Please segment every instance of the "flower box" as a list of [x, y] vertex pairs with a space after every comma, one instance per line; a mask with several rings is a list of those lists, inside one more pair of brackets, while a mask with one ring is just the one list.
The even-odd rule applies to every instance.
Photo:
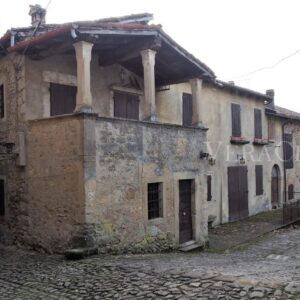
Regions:
[[255, 138], [253, 141], [253, 145], [262, 145], [260, 146], [267, 145], [269, 143], [268, 139], [261, 139]]
[[233, 144], [238, 144], [242, 145], [244, 144], [248, 144], [251, 142], [244, 137], [237, 137], [231, 136], [230, 142]]

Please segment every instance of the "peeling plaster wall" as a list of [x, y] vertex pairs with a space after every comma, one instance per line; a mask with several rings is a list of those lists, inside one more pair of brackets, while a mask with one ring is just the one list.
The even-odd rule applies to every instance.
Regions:
[[[196, 191], [196, 206], [194, 210], [194, 232], [196, 240], [204, 242], [207, 238], [206, 193], [206, 180], [205, 169], [199, 158], [199, 149], [205, 149], [205, 132], [199, 129], [184, 128], [176, 126], [169, 126], [126, 120], [108, 119], [98, 118], [95, 124], [96, 158], [96, 169], [95, 178], [89, 177], [88, 184], [91, 188], [88, 192], [95, 195], [87, 201], [87, 219], [90, 224], [100, 225], [104, 238], [116, 241], [121, 240], [122, 244], [127, 246], [131, 243], [140, 241], [148, 234], [155, 236], [160, 232], [168, 233], [172, 236], [172, 240], [178, 243], [179, 236], [178, 205], [178, 198], [176, 191], [178, 180], [188, 178], [195, 179]], [[163, 182], [163, 206], [164, 214], [163, 218], [148, 221], [147, 202], [147, 186], [148, 182]], [[97, 184], [92, 184], [93, 179]]]

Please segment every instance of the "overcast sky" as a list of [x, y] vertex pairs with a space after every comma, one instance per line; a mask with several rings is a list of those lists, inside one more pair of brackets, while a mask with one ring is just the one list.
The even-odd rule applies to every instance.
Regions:
[[[109, 0], [105, 1], [95, 0], [74, 1], [66, 0], [52, 0], [48, 8], [47, 23], [56, 23], [80, 20], [89, 20], [135, 13], [149, 12], [154, 14], [154, 23], [163, 25], [163, 29], [174, 39], [191, 53], [209, 66], [222, 81], [234, 80], [236, 84], [256, 90], [264, 93], [266, 89], [275, 89], [275, 104], [300, 112], [300, 33], [300, 0], [186, 0], [182, 1], [172, 0]], [[6, 30], [12, 27], [27, 26], [31, 23], [28, 15], [29, 4], [40, 4], [45, 8], [50, 0], [9, 0], [1, 4], [0, 27], [0, 35], [4, 34]], [[258, 72], [252, 72], [265, 67], [269, 67]]]

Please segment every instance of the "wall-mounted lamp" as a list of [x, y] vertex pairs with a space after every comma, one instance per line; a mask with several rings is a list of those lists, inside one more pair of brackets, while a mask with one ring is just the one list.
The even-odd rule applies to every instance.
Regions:
[[237, 154], [237, 162], [238, 160], [240, 164], [243, 165], [247, 162], [246, 161], [242, 154]]
[[208, 164], [212, 166], [215, 165], [216, 161], [217, 160], [208, 153], [201, 151], [200, 154], [200, 159], [204, 159], [208, 160]]
[[212, 166], [215, 165], [216, 161], [217, 160], [213, 157], [211, 155], [208, 159], [209, 166], [210, 165]]

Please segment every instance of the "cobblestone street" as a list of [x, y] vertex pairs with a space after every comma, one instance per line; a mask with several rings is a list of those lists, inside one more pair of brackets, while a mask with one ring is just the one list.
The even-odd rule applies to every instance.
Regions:
[[0, 293], [0, 299], [204, 299], [300, 299], [300, 230], [285, 229], [271, 234], [263, 239], [245, 247], [225, 254], [207, 252], [186, 254], [177, 253], [153, 255], [109, 256], [95, 256], [81, 261], [67, 261], [61, 256], [55, 256], [43, 255], [32, 252], [26, 252], [12, 248], [1, 248]]

